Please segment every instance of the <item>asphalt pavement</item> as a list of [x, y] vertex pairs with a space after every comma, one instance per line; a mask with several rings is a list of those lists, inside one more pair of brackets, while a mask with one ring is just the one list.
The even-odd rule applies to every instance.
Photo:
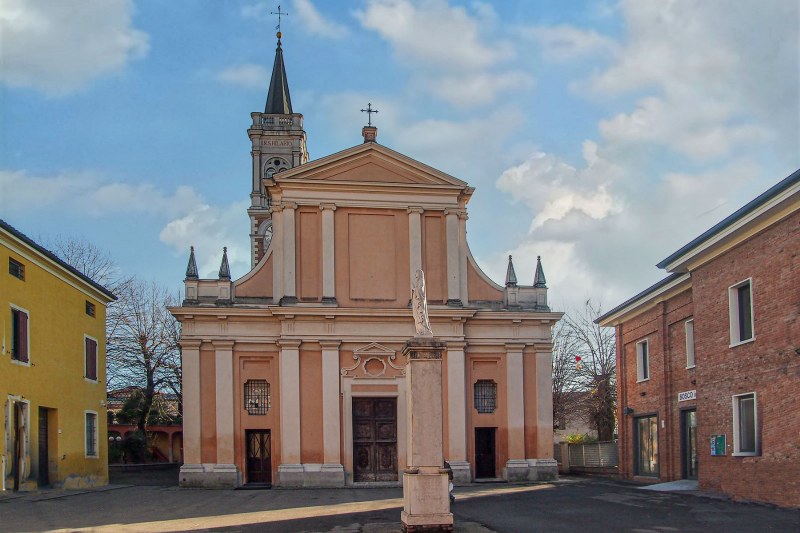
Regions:
[[[133, 532], [169, 531], [294, 532], [386, 533], [400, 531], [401, 488], [387, 488], [268, 490], [221, 490], [179, 489], [171, 481], [168, 473], [111, 478], [115, 483], [103, 488], [80, 491], [51, 490], [32, 493], [0, 493], [0, 532], [66, 531]], [[513, 484], [500, 483], [456, 487], [456, 502], [452, 505], [457, 532], [472, 533], [635, 531], [640, 532], [713, 532], [800, 531], [800, 510], [790, 510], [703, 496], [696, 493], [651, 491], [626, 483], [603, 479], [567, 477], [552, 483]]]

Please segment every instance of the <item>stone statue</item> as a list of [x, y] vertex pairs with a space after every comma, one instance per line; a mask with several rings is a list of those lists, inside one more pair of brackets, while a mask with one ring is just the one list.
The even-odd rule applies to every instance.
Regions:
[[424, 274], [422, 270], [418, 269], [415, 273], [415, 280], [412, 289], [412, 310], [415, 323], [416, 337], [422, 337], [433, 336], [429, 320], [427, 304]]

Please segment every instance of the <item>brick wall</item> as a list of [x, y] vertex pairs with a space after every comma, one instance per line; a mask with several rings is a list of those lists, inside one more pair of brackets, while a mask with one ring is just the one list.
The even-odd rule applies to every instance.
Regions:
[[[700, 487], [718, 490], [737, 498], [774, 502], [778, 504], [800, 506], [800, 355], [795, 350], [800, 347], [800, 212], [799, 212], [692, 272], [692, 289], [696, 306], [695, 321], [700, 459]], [[733, 457], [733, 394], [756, 392], [758, 429], [761, 439], [761, 455], [756, 457]], [[728, 287], [748, 278], [752, 279], [754, 338], [752, 342], [730, 347]], [[710, 452], [710, 435], [725, 434], [729, 448], [725, 457], [711, 457]]]
[[[618, 361], [620, 393], [619, 410], [620, 475], [629, 478], [634, 477], [634, 422], [637, 416], [653, 414], [658, 415], [658, 447], [659, 479], [663, 481], [681, 478], [680, 439], [680, 409], [694, 407], [694, 401], [677, 403], [677, 392], [694, 389], [695, 369], [686, 369], [685, 321], [692, 317], [692, 290], [686, 290], [627, 321], [619, 328], [617, 335], [625, 361]], [[637, 343], [646, 339], [648, 343], [650, 370], [650, 379], [637, 382]], [[634, 414], [624, 415], [625, 407], [634, 409]]]

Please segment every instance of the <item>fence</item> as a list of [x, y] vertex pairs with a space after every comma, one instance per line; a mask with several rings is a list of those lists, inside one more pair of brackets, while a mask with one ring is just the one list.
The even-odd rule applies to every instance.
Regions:
[[593, 443], [574, 444], [560, 443], [554, 446], [554, 458], [559, 462], [559, 472], [564, 473], [575, 472], [612, 474], [616, 472], [618, 465], [618, 451], [617, 442], [597, 442]]

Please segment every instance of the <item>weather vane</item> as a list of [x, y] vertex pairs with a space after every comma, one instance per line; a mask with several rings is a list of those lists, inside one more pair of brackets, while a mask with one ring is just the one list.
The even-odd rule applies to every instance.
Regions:
[[278, 32], [278, 36], [280, 39], [281, 33], [281, 17], [284, 16], [289, 16], [288, 12], [285, 12], [281, 10], [281, 6], [279, 4], [276, 12], [270, 12], [270, 14], [277, 15], [278, 17], [278, 23], [276, 27], [275, 28]]
[[376, 109], [373, 110], [371, 107], [371, 103], [368, 103], [367, 109], [361, 109], [361, 112], [367, 112], [368, 114], [368, 126], [372, 127], [371, 126], [371, 114], [376, 113], [378, 113], [378, 110]]

